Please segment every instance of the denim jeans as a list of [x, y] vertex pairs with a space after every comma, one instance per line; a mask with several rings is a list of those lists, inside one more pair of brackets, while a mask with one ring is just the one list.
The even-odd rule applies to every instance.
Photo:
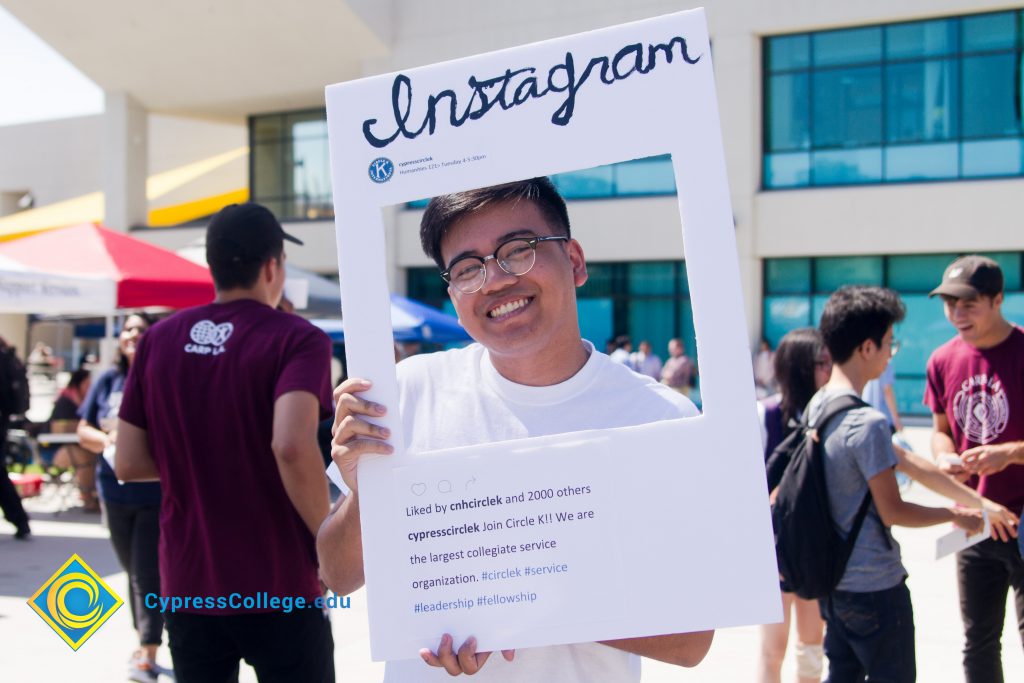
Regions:
[[913, 614], [909, 591], [904, 581], [894, 587], [883, 591], [861, 593], [838, 591], [819, 601], [821, 615], [827, 624], [823, 648], [829, 661], [829, 672], [825, 683], [841, 683], [869, 681], [873, 683], [912, 683], [916, 678], [915, 648]]

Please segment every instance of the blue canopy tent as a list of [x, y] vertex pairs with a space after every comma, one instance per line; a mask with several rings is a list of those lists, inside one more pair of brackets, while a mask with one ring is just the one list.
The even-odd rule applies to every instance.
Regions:
[[[424, 342], [442, 344], [471, 340], [469, 336], [455, 317], [400, 295], [391, 294], [391, 318], [394, 331], [394, 340], [400, 342]], [[310, 321], [325, 332], [333, 341], [344, 342], [344, 321], [331, 319], [314, 319]]]

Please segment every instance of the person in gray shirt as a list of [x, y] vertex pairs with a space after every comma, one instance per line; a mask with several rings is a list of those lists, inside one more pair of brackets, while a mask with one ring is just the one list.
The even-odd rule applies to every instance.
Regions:
[[[926, 507], [902, 501], [895, 477], [895, 467], [905, 465], [910, 475], [924, 471], [912, 454], [895, 452], [886, 418], [872, 407], [852, 409], [833, 421], [819, 436], [823, 444], [825, 476], [833, 521], [843, 536], [850, 533], [856, 513], [869, 491], [873, 499], [844, 573], [835, 591], [819, 602], [822, 615], [827, 624], [824, 649], [829, 661], [828, 683], [871, 680], [882, 680], [900, 683], [916, 680], [913, 612], [898, 545], [888, 530], [894, 524], [919, 528], [951, 521], [972, 534], [983, 528], [978, 510]], [[860, 395], [866, 382], [880, 376], [894, 353], [893, 325], [904, 318], [905, 308], [897, 295], [890, 290], [874, 287], [843, 287], [829, 298], [821, 319], [821, 332], [834, 362], [830, 381], [813, 397], [807, 407], [812, 426], [830, 400], [845, 393]], [[935, 489], [936, 467], [925, 473]]]

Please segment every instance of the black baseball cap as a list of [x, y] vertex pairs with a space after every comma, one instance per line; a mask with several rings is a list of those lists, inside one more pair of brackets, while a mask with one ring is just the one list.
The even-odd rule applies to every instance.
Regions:
[[999, 266], [994, 260], [980, 255], [969, 255], [960, 257], [953, 261], [944, 272], [941, 284], [930, 292], [929, 296], [942, 295], [965, 299], [975, 298], [979, 296], [994, 296], [1002, 292], [1004, 284], [1003, 275]]
[[270, 210], [258, 203], [248, 202], [243, 204], [231, 204], [220, 210], [211, 220], [207, 228], [206, 239], [206, 254], [208, 263], [223, 263], [257, 261], [261, 262], [280, 253], [284, 240], [303, 246], [302, 241], [285, 232], [280, 223]]

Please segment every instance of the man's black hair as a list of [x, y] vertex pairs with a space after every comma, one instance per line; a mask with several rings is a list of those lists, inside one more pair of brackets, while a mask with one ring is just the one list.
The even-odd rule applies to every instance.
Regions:
[[509, 202], [514, 204], [524, 200], [532, 201], [558, 233], [571, 238], [568, 214], [565, 202], [549, 179], [544, 176], [531, 179], [439, 196], [430, 201], [421, 220], [420, 235], [422, 247], [425, 254], [433, 259], [441, 271], [447, 267], [441, 254], [441, 243], [452, 225], [475, 212], [493, 205]]
[[873, 340], [879, 347], [889, 327], [903, 320], [906, 310], [898, 295], [890, 289], [870, 286], [844, 286], [831, 295], [825, 306], [820, 325], [821, 333], [835, 363], [843, 363], [850, 359], [856, 349], [867, 340]]

